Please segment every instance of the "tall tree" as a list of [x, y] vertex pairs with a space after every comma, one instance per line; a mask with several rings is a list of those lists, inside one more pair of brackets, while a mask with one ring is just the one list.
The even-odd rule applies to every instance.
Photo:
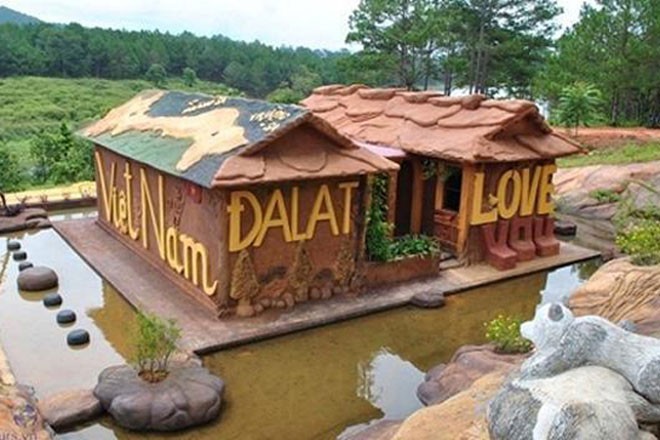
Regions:
[[431, 0], [361, 0], [357, 8], [350, 17], [349, 22], [350, 31], [345, 40], [350, 43], [360, 43], [366, 52], [384, 53], [396, 60], [396, 76], [399, 84], [410, 89], [414, 88], [416, 83], [424, 76], [425, 67], [424, 63], [431, 58], [435, 49], [431, 36], [435, 22], [435, 2]]

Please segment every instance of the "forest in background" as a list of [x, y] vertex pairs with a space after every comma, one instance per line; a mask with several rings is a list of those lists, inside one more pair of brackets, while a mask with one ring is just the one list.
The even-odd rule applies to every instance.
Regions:
[[[203, 38], [187, 32], [177, 35], [155, 31], [130, 31], [90, 28], [73, 23], [65, 25], [33, 21], [0, 24], [0, 160], [18, 164], [21, 172], [12, 179], [24, 186], [49, 184], [42, 177], [52, 175], [37, 158], [59, 135], [74, 148], [67, 134], [88, 120], [101, 117], [106, 111], [144, 88], [155, 87], [224, 92], [280, 102], [297, 102], [323, 83], [362, 83], [373, 86], [397, 86], [412, 89], [439, 89], [446, 93], [480, 93], [491, 96], [526, 98], [549, 103], [551, 122], [572, 126], [600, 124], [656, 127], [660, 125], [660, 10], [660, 2], [653, 0], [597, 0], [592, 6], [583, 6], [578, 23], [560, 34], [558, 18], [561, 11], [555, 0], [362, 0], [350, 18], [346, 40], [358, 50], [331, 51], [298, 47], [274, 47], [258, 42], [235, 41], [221, 35]], [[57, 180], [65, 180], [90, 173], [68, 170]], [[50, 155], [66, 158], [66, 154], [55, 152]]]

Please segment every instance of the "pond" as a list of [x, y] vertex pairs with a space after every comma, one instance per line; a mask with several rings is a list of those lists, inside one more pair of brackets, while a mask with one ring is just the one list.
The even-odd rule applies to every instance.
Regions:
[[[173, 435], [132, 433], [114, 426], [108, 418], [59, 436], [63, 439], [225, 439], [334, 439], [352, 425], [365, 425], [384, 418], [393, 419], [403, 418], [421, 406], [415, 395], [416, 388], [429, 368], [449, 359], [460, 345], [483, 343], [483, 323], [501, 313], [530, 318], [540, 300], [559, 300], [581, 283], [598, 265], [587, 263], [523, 277], [448, 297], [446, 307], [436, 310], [402, 308], [215, 353], [204, 357], [204, 365], [227, 381], [226, 398], [220, 419], [208, 426]], [[60, 327], [55, 321], [56, 310], [46, 309], [40, 301], [44, 294], [21, 294], [16, 289], [17, 264], [6, 255], [4, 242], [0, 246], [0, 339], [19, 382], [32, 385], [39, 397], [65, 389], [94, 387], [98, 373], [105, 367], [130, 359], [135, 311], [113, 288], [102, 281], [53, 230], [12, 235], [22, 243], [32, 263], [50, 266], [59, 273], [61, 282], [58, 290], [64, 298], [63, 307], [77, 312], [78, 320], [73, 328], [84, 328], [90, 332], [92, 343], [83, 349], [71, 349], [66, 344], [66, 334], [71, 328]], [[93, 211], [75, 215], [94, 215]]]

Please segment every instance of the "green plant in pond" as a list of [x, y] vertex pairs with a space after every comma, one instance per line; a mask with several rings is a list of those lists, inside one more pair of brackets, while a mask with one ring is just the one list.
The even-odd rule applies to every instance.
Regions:
[[390, 245], [390, 254], [393, 259], [412, 256], [429, 256], [436, 255], [439, 251], [439, 246], [437, 241], [432, 237], [424, 235], [407, 235], [393, 239]]
[[486, 331], [485, 335], [488, 340], [494, 344], [497, 352], [504, 353], [525, 353], [530, 351], [533, 346], [530, 341], [522, 337], [520, 330], [522, 322], [520, 318], [512, 316], [498, 315], [496, 318], [484, 324]]
[[590, 196], [595, 199], [600, 203], [618, 203], [621, 199], [621, 195], [618, 193], [610, 189], [597, 189], [590, 192]]
[[166, 320], [154, 315], [139, 312], [137, 315], [137, 327], [136, 360], [139, 376], [143, 379], [150, 382], [157, 382], [162, 380], [169, 374], [169, 362], [172, 355], [176, 349], [176, 345], [180, 337], [181, 331], [174, 320]]

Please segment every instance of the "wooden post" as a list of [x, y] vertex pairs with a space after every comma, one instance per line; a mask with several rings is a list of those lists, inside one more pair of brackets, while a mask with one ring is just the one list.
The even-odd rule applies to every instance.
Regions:
[[423, 180], [423, 171], [421, 163], [417, 158], [412, 159], [413, 173], [413, 184], [412, 193], [411, 216], [411, 234], [418, 234], [421, 232], [422, 222], [423, 200], [424, 181]]
[[458, 236], [456, 246], [457, 253], [459, 256], [464, 253], [469, 230], [470, 227], [469, 222], [470, 220], [469, 215], [471, 208], [473, 197], [474, 186], [473, 183], [476, 170], [474, 164], [467, 164], [462, 167], [461, 199], [460, 202], [458, 224]]
[[[392, 225], [395, 224], [396, 218], [396, 202], [397, 196], [398, 174], [398, 170], [396, 171], [390, 171], [389, 174], [388, 195], [388, 199], [387, 203], [388, 207], [387, 216], [387, 222]], [[394, 234], [394, 229], [392, 229], [391, 234]]]

